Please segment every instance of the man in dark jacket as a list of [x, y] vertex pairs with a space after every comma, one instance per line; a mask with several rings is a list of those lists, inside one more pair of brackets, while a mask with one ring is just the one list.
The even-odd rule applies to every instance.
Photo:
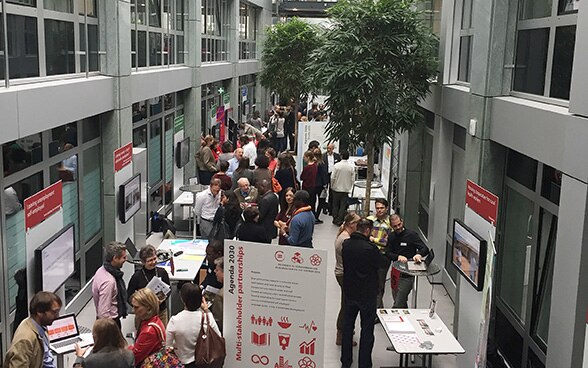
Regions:
[[[386, 247], [391, 253], [392, 260], [407, 263], [410, 258], [418, 263], [423, 259], [421, 258], [429, 254], [429, 250], [416, 232], [405, 228], [402, 219], [399, 215], [395, 214], [390, 217], [390, 224], [393, 230], [388, 236]], [[398, 291], [393, 291], [394, 303], [393, 308], [408, 308], [407, 300], [408, 296], [412, 289], [414, 281], [414, 276], [401, 273], [398, 285]]]
[[259, 216], [258, 224], [264, 227], [267, 239], [274, 239], [277, 235], [277, 229], [274, 225], [274, 221], [278, 213], [279, 200], [277, 195], [272, 191], [271, 184], [268, 180], [264, 179], [256, 184], [259, 196], [258, 202]]
[[343, 278], [343, 290], [345, 297], [344, 326], [343, 324], [341, 358], [342, 368], [350, 368], [353, 360], [352, 345], [352, 336], [357, 316], [360, 312], [361, 327], [358, 368], [372, 368], [372, 362], [371, 358], [374, 341], [374, 321], [376, 317], [376, 307], [378, 291], [378, 269], [389, 266], [389, 255], [382, 254], [374, 244], [370, 243], [369, 238], [373, 225], [372, 221], [364, 218], [358, 222], [357, 231], [352, 234], [350, 238], [343, 242], [342, 254], [344, 271]]

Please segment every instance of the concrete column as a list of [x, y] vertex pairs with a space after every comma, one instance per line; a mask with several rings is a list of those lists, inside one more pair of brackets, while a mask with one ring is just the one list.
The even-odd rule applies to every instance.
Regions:
[[401, 142], [401, 157], [400, 161], [407, 164], [400, 167], [400, 177], [406, 178], [399, 188], [400, 214], [404, 219], [406, 227], [416, 230], [418, 226], [418, 210], [420, 183], [421, 179], [423, 131], [424, 127], [418, 127], [411, 132], [403, 134], [400, 138]]
[[228, 48], [229, 56], [228, 61], [233, 63], [233, 76], [236, 76], [236, 64], [239, 60], [238, 49], [239, 51], [239, 12], [240, 0], [232, 0], [229, 4], [229, 18], [230, 22], [228, 32]]
[[563, 175], [558, 217], [558, 222], [553, 279], [551, 298], [551, 307], [546, 367], [582, 367], [585, 342], [586, 318], [586, 307], [588, 303], [588, 279], [586, 275], [588, 271], [588, 209], [588, 188], [587, 184], [567, 175]]
[[[195, 153], [200, 148], [201, 124], [201, 87], [199, 86], [190, 89], [185, 97], [184, 105], [185, 127], [185, 135], [190, 137], [191, 147], [191, 152]], [[185, 173], [184, 178], [187, 183], [188, 178], [196, 176], [196, 164], [194, 159], [192, 157], [191, 163], [185, 167]]]
[[103, 182], [103, 214], [104, 242], [115, 240], [116, 202], [114, 178], [113, 151], [132, 141], [132, 111], [130, 98], [131, 46], [130, 0], [99, 1], [99, 13], [101, 25], [100, 30], [100, 42], [107, 54], [101, 58], [101, 73], [114, 78], [114, 90], [115, 106], [114, 110], [106, 113], [101, 117], [102, 131], [102, 160]]

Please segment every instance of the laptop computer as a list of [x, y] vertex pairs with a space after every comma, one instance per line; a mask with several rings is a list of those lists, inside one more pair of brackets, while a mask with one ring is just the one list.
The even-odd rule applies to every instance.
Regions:
[[47, 327], [49, 339], [49, 348], [57, 354], [64, 354], [75, 350], [75, 346], [76, 342], [81, 347], [85, 347], [93, 344], [93, 339], [91, 333], [87, 333], [81, 334], [74, 314], [67, 314], [55, 319], [51, 326]]
[[418, 263], [412, 260], [408, 261], [407, 266], [409, 271], [426, 271], [428, 267], [431, 263], [435, 256], [434, 251], [435, 250], [431, 249], [428, 255], [424, 258], [422, 262]]
[[125, 245], [128, 252], [130, 256], [130, 260], [134, 263], [136, 262], [140, 262], [139, 256], [138, 255], [138, 251], [133, 242], [130, 238], [127, 238], [126, 242], [125, 240]]

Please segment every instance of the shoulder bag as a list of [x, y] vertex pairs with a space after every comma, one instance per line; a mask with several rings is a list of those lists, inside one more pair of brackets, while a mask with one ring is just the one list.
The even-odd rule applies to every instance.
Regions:
[[149, 355], [143, 362], [141, 365], [141, 368], [184, 368], [184, 366], [175, 353], [172, 347], [165, 347], [165, 337], [159, 325], [155, 323], [149, 323], [148, 325], [153, 327], [157, 332], [162, 342], [162, 348], [158, 351]]
[[201, 328], [196, 344], [195, 353], [195, 366], [198, 368], [220, 368], [223, 366], [226, 355], [225, 343], [225, 339], [217, 334], [209, 325], [209, 320], [208, 313], [202, 311]]

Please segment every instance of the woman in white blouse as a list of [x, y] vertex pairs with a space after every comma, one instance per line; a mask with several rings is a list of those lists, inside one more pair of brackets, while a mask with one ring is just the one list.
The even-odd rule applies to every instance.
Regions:
[[167, 336], [166, 341], [166, 346], [173, 346], [176, 353], [181, 362], [188, 368], [195, 368], [195, 359], [194, 355], [196, 344], [201, 328], [202, 313], [207, 313], [210, 326], [219, 336], [221, 335], [213, 316], [207, 307], [206, 301], [203, 299], [201, 290], [199, 286], [191, 283], [187, 283], [182, 286], [180, 293], [181, 298], [184, 304], [184, 310], [171, 318], [168, 324], [166, 331]]

